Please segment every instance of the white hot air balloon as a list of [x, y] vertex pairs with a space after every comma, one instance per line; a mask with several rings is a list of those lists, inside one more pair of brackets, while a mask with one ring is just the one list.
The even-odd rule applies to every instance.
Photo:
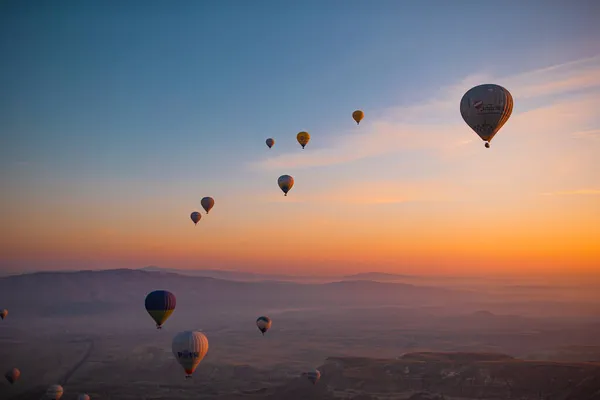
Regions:
[[190, 378], [198, 365], [206, 355], [208, 350], [208, 339], [204, 334], [198, 331], [186, 331], [178, 333], [173, 339], [172, 344], [172, 351], [175, 357], [186, 373], [186, 378]]
[[49, 387], [46, 392], [46, 398], [49, 400], [60, 400], [64, 392], [62, 386], [57, 384], [54, 384]]

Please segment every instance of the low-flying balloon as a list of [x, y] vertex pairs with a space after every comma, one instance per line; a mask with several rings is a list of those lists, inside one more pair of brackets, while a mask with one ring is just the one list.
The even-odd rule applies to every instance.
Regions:
[[213, 208], [215, 202], [213, 198], [211, 197], [205, 197], [201, 199], [201, 204], [204, 209], [208, 215], [209, 211]]
[[288, 175], [283, 175], [278, 178], [278, 184], [280, 188], [284, 193], [284, 196], [287, 196], [287, 194], [294, 184], [294, 178]]
[[0, 317], [3, 321], [5, 319], [8, 314], [8, 310], [7, 309], [4, 309], [0, 310]]
[[485, 147], [489, 149], [490, 143], [493, 138], [507, 121], [511, 115], [513, 107], [513, 98], [511, 94], [508, 90], [501, 86], [493, 84], [484, 84], [472, 88], [465, 93], [462, 98], [460, 104], [460, 111], [463, 119], [480, 138], [485, 141]]
[[310, 140], [310, 135], [308, 132], [302, 131], [297, 134], [297, 140], [302, 147], [303, 150]]
[[314, 386], [320, 379], [321, 378], [321, 374], [319, 370], [315, 369], [312, 369], [314, 370], [308, 372], [307, 375], [308, 380], [312, 382]]
[[46, 392], [46, 398], [50, 400], [59, 400], [62, 396], [64, 392], [62, 386], [57, 384], [54, 384], [49, 387]]
[[198, 331], [186, 331], [178, 333], [173, 339], [172, 344], [172, 351], [175, 357], [186, 373], [186, 378], [190, 378], [198, 365], [206, 355], [208, 350], [208, 339], [204, 334]]
[[163, 325], [173, 312], [176, 306], [176, 298], [174, 294], [168, 291], [162, 290], [157, 290], [147, 294], [145, 301], [145, 306], [146, 310], [156, 323], [157, 329], [161, 329]]
[[191, 213], [190, 217], [194, 223], [195, 225], [200, 221], [201, 217], [201, 213], [196, 211]]
[[273, 138], [269, 138], [267, 139], [266, 140], [266, 144], [270, 149], [275, 144], [275, 140]]
[[364, 112], [360, 110], [356, 110], [352, 113], [352, 117], [358, 125], [364, 117]]
[[5, 377], [10, 384], [14, 384], [19, 378], [21, 374], [19, 369], [15, 368], [13, 368], [5, 373]]
[[81, 394], [78, 396], [78, 400], [91, 400], [90, 396], [86, 394]]
[[266, 316], [261, 316], [256, 320], [256, 324], [258, 328], [261, 332], [263, 336], [270, 328], [272, 324], [272, 322], [270, 318]]

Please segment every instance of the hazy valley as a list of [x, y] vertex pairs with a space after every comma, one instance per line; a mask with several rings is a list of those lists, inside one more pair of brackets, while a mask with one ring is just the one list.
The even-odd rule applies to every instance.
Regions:
[[[40, 273], [0, 278], [0, 305], [11, 310], [7, 319], [0, 324], [0, 367], [5, 370], [17, 366], [23, 377], [13, 387], [4, 381], [0, 386], [0, 399], [38, 399], [50, 383], [64, 384], [66, 399], [75, 399], [78, 392], [87, 392], [95, 399], [377, 399], [595, 399], [600, 389], [600, 312], [597, 299], [590, 294], [570, 293], [549, 286], [530, 291], [529, 299], [518, 285], [474, 286], [468, 289], [462, 284], [433, 285], [353, 280], [314, 284], [271, 281], [236, 281], [143, 270], [111, 270], [98, 272]], [[176, 332], [188, 329], [201, 329], [209, 339], [210, 349], [191, 380], [185, 380], [183, 371], [171, 354], [171, 340]], [[157, 330], [144, 308], [145, 294], [156, 289], [168, 289], [177, 295], [177, 308], [162, 330]], [[273, 319], [273, 328], [263, 337], [254, 324], [256, 317], [265, 314]], [[301, 374], [314, 366], [322, 370], [322, 380], [313, 386]], [[462, 354], [422, 354], [418, 352], [458, 352]]]

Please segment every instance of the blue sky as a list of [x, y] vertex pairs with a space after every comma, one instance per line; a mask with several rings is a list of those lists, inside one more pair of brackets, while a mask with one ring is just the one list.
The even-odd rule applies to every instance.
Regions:
[[[416, 181], [445, 166], [438, 158], [412, 172], [398, 173], [427, 155], [420, 149], [314, 168], [307, 172], [292, 166], [268, 170], [254, 167], [267, 157], [298, 151], [294, 134], [305, 129], [313, 136], [306, 152], [327, 148], [345, 132], [357, 133], [349, 114], [358, 107], [366, 111], [365, 131], [370, 121], [381, 120], [392, 109], [430, 103], [440, 89], [479, 73], [505, 77], [600, 54], [599, 4], [593, 1], [510, 1], [501, 3], [474, 1], [350, 1], [287, 2], [205, 1], [4, 1], [0, 5], [0, 114], [2, 186], [6, 193], [4, 211], [13, 214], [40, 207], [39, 201], [65, 205], [88, 202], [95, 211], [100, 203], [120, 216], [128, 210], [139, 215], [154, 212], [143, 205], [157, 198], [164, 199], [152, 205], [170, 207], [177, 200], [185, 210], [198, 207], [199, 198], [209, 193], [220, 199], [229, 198], [232, 211], [245, 207], [243, 200], [268, 189], [279, 195], [275, 182], [279, 175], [289, 173], [299, 178], [322, 177], [315, 185], [325, 189], [331, 180], [368, 183], [379, 169], [383, 179], [401, 178]], [[263, 142], [268, 136], [276, 139], [275, 149], [268, 150]], [[434, 107], [423, 118], [424, 125], [436, 119]]]

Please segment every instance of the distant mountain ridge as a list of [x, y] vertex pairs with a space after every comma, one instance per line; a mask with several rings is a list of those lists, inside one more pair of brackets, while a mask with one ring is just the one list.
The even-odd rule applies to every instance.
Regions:
[[280, 274], [268, 274], [249, 272], [234, 270], [206, 269], [172, 269], [155, 266], [148, 266], [139, 269], [145, 271], [154, 272], [175, 273], [190, 276], [209, 277], [228, 280], [253, 282], [262, 281], [302, 282], [324, 282], [342, 279], [339, 277], [329, 276], [324, 277], [304, 276], [299, 276]]
[[273, 307], [286, 308], [392, 305], [423, 306], [431, 304], [443, 304], [461, 299], [468, 299], [472, 294], [443, 288], [423, 287], [398, 283], [382, 283], [370, 281], [342, 281], [318, 284], [271, 281], [246, 282], [201, 276], [185, 276], [174, 272], [121, 269], [114, 270], [63, 272], [41, 272], [0, 278], [0, 304], [9, 309], [38, 313], [46, 316], [56, 314], [67, 315], [77, 309], [77, 314], [86, 312], [97, 313], [103, 310], [138, 309], [149, 291], [160, 289], [170, 290], [177, 295], [178, 309], [194, 305], [209, 305], [213, 308]]

